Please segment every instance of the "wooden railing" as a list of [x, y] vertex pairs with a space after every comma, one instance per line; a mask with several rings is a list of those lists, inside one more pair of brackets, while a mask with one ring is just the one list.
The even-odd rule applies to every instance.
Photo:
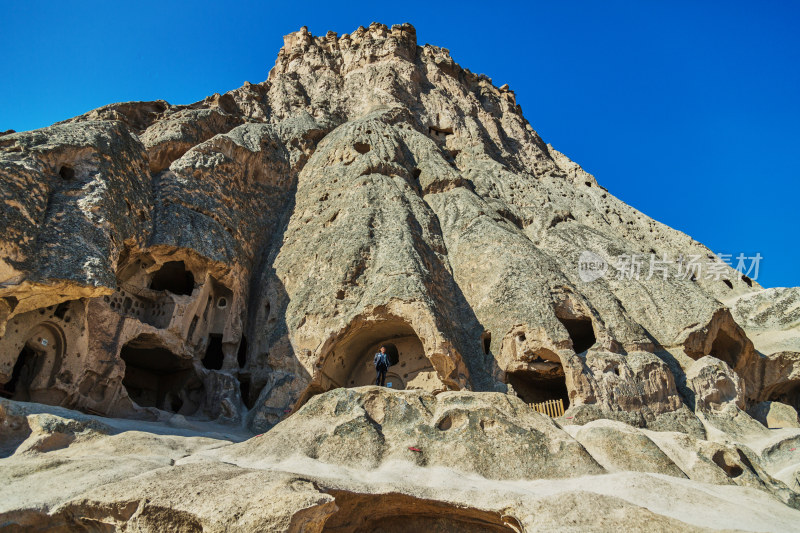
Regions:
[[565, 411], [563, 401], [561, 398], [556, 400], [549, 400], [539, 403], [534, 403], [528, 404], [536, 411], [554, 418], [563, 416]]

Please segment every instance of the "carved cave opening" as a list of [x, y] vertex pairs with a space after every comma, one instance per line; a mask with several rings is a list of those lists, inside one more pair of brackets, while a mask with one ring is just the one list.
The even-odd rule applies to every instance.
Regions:
[[740, 340], [735, 339], [722, 329], [720, 329], [717, 334], [712, 344], [709, 354], [710, 355], [727, 363], [733, 369], [738, 362], [743, 346]]
[[558, 317], [558, 319], [568, 332], [573, 345], [573, 349], [576, 353], [580, 353], [584, 352], [590, 348], [595, 344], [596, 339], [591, 319], [587, 318], [564, 318]]
[[328, 390], [340, 387], [355, 387], [374, 384], [376, 375], [373, 358], [382, 345], [386, 346], [389, 359], [392, 364], [387, 372], [386, 385], [394, 389], [419, 388], [432, 391], [441, 383], [430, 361], [426, 356], [422, 342], [410, 325], [400, 320], [388, 320], [375, 324], [371, 324], [356, 328], [345, 334], [330, 351], [323, 364], [322, 371], [322, 390]]
[[560, 363], [550, 362], [533, 364], [538, 368], [513, 371], [507, 373], [507, 382], [512, 386], [518, 397], [527, 404], [562, 399], [565, 411], [569, 405], [569, 397], [563, 368]]
[[10, 380], [4, 384], [0, 385], [0, 396], [19, 401], [30, 401], [30, 389], [34, 379], [41, 368], [41, 361], [45, 355], [40, 351], [32, 349], [26, 344], [23, 348], [18, 356], [12, 371]]
[[59, 175], [64, 181], [69, 181], [75, 178], [75, 171], [72, 167], [67, 165], [63, 165], [59, 171]]
[[224, 362], [224, 353], [222, 347], [222, 342], [223, 336], [220, 334], [210, 334], [208, 346], [202, 361], [204, 367], [211, 370], [221, 370]]
[[160, 291], [168, 291], [178, 295], [191, 295], [194, 288], [194, 276], [186, 267], [184, 261], [171, 261], [163, 264], [159, 270], [154, 274], [150, 284], [150, 289]]
[[240, 390], [242, 401], [248, 410], [252, 410], [258, 398], [260, 390], [252, 385], [251, 375], [246, 374], [240, 374], [238, 378], [239, 382]]
[[247, 340], [245, 336], [242, 336], [239, 347], [237, 353], [237, 361], [239, 368], [244, 368], [247, 363]]
[[124, 345], [121, 351], [121, 357], [125, 364], [125, 372], [122, 383], [131, 399], [140, 407], [152, 407], [184, 415], [194, 415], [201, 407], [205, 397], [205, 391], [202, 380], [198, 376], [190, 359], [180, 357], [161, 345], [158, 339], [145, 334], [140, 336]]
[[337, 510], [326, 519], [322, 532], [338, 532], [345, 533], [368, 532], [399, 533], [411, 531], [421, 531], [441, 533], [504, 533], [523, 530], [518, 521], [513, 516], [430, 500], [421, 499], [399, 493], [377, 494], [363, 494], [334, 490], [328, 490], [334, 497]]
[[440, 141], [445, 140], [447, 136], [453, 134], [453, 128], [442, 127], [436, 126], [429, 126], [429, 135], [435, 139]]
[[[0, 396], [20, 401], [32, 401], [52, 405], [60, 405], [66, 395], [52, 385], [60, 371], [66, 345], [64, 333], [60, 326], [50, 321], [46, 321], [35, 325], [22, 335], [26, 342], [20, 344], [12, 343], [2, 348], [18, 355], [14, 358], [0, 358], [5, 360], [7, 380], [0, 385]], [[55, 309], [64, 317], [67, 317], [66, 306], [59, 306]], [[37, 315], [44, 314], [48, 311], [53, 311], [53, 306], [37, 310]], [[67, 322], [66, 318], [55, 317], [63, 322]]]
[[484, 332], [481, 338], [482, 342], [483, 351], [485, 355], [489, 355], [491, 351], [491, 332]]

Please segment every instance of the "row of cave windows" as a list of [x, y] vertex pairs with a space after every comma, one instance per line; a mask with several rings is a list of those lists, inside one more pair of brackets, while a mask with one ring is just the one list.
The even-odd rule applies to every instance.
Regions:
[[[521, 399], [527, 403], [531, 403], [554, 399], [563, 399], [566, 408], [569, 402], [564, 376], [550, 378], [542, 377], [533, 372], [510, 372], [507, 379]], [[584, 351], [593, 345], [595, 340], [590, 319], [566, 320], [561, 319], [570, 334], [576, 352]], [[207, 348], [202, 361], [203, 366], [210, 370], [221, 370], [224, 362], [224, 353], [222, 347], [223, 335], [211, 334]], [[141, 405], [163, 408], [178, 413], [181, 407], [175, 408], [178, 404], [183, 405], [183, 400], [179, 401], [175, 395], [170, 401], [164, 400], [157, 405], [152, 405], [153, 402], [146, 401], [141, 393], [137, 393], [137, 389], [127, 384], [131, 397]], [[239, 383], [243, 401], [248, 408], [252, 408], [253, 404], [250, 393], [250, 384], [248, 379], [242, 378]], [[239, 367], [244, 368], [246, 364], [247, 340], [243, 337], [238, 348], [237, 361]], [[491, 335], [487, 333], [482, 340], [485, 353], [490, 353]], [[126, 364], [131, 364], [129, 354], [131, 349], [125, 346], [122, 352], [122, 357]], [[161, 348], [154, 348], [160, 353], [167, 351]], [[524, 334], [520, 334], [520, 342], [525, 340]], [[163, 378], [153, 377], [156, 383]], [[177, 358], [173, 354], [169, 353], [168, 357]], [[139, 368], [143, 371], [149, 371], [148, 368]], [[157, 385], [156, 388], [160, 390], [163, 386]], [[160, 356], [166, 357], [165, 353]]]
[[[169, 411], [192, 415], [199, 406], [204, 393], [201, 379], [195, 373], [191, 360], [181, 359], [163, 347], [139, 348], [128, 344], [123, 347], [121, 357], [126, 363], [126, 373], [122, 381], [132, 399], [144, 407], [155, 407]], [[508, 373], [507, 380], [521, 399], [528, 404], [559, 398], [563, 400], [565, 408], [570, 405], [564, 376], [544, 376], [533, 371], [517, 371]], [[31, 384], [41, 369], [44, 355], [26, 346], [21, 351], [14, 366], [10, 381], [0, 386], [0, 395], [22, 401], [28, 401], [27, 393]], [[206, 353], [202, 360], [203, 366], [211, 370], [221, 370], [224, 360], [221, 335], [211, 335]], [[712, 349], [712, 355], [723, 358], [736, 348], [732, 340], [721, 332]], [[249, 378], [240, 375], [239, 381], [242, 399], [249, 410], [253, 407], [254, 401], [251, 395]], [[237, 362], [240, 368], [246, 365], [247, 341], [243, 336], [237, 354]], [[795, 394], [787, 403], [796, 403], [799, 395]], [[772, 398], [782, 401], [788, 401], [781, 398]]]
[[[126, 373], [123, 379], [123, 384], [133, 400], [142, 407], [155, 407], [174, 412], [180, 412], [186, 402], [185, 393], [187, 381], [195, 381], [192, 391], [203, 387], [200, 380], [194, 373], [191, 361], [182, 359], [163, 347], [139, 348], [126, 344], [121, 350], [121, 357], [126, 363]], [[509, 382], [523, 401], [530, 403], [555, 398], [562, 398], [568, 406], [566, 383], [563, 377], [546, 379], [531, 372], [515, 372], [508, 375]], [[2, 386], [1, 395], [21, 400], [28, 400], [17, 392], [18, 385], [22, 393], [28, 390], [37, 373], [37, 364], [41, 363], [39, 354], [26, 347], [21, 352], [15, 364], [10, 381]], [[223, 364], [222, 335], [211, 335], [208, 347], [202, 363], [208, 370], [220, 370]], [[239, 380], [242, 398], [248, 408], [253, 408], [249, 379], [244, 378]], [[241, 369], [246, 363], [247, 340], [242, 338], [237, 355], [237, 363]], [[141, 378], [134, 383], [131, 374], [145, 375], [146, 386]], [[170, 385], [178, 382], [177, 386]]]

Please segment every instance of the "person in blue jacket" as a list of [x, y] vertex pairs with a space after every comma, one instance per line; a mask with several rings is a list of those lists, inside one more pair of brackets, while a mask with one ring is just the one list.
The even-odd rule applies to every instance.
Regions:
[[389, 360], [385, 345], [381, 346], [380, 351], [375, 354], [373, 363], [376, 369], [376, 380], [375, 384], [381, 386], [385, 386], [386, 373], [387, 373], [389, 366]]

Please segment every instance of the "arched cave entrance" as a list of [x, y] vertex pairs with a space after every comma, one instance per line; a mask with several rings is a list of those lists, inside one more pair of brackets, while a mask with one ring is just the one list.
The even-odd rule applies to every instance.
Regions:
[[168, 291], [178, 295], [191, 295], [194, 288], [194, 276], [186, 267], [184, 261], [171, 261], [163, 264], [159, 270], [154, 274], [150, 284], [150, 289], [158, 291]]
[[400, 320], [388, 320], [383, 322], [366, 324], [345, 334], [333, 348], [324, 360], [322, 371], [322, 391], [340, 387], [355, 387], [375, 384], [375, 369], [373, 363], [374, 354], [379, 351], [381, 345], [385, 345], [392, 365], [387, 373], [386, 385], [399, 390], [410, 388], [429, 390], [441, 388], [442, 384], [430, 361], [426, 356], [422, 343], [411, 326]]
[[208, 346], [202, 362], [204, 367], [211, 370], [221, 370], [224, 362], [224, 353], [222, 347], [222, 343], [223, 335], [219, 334], [210, 334]]
[[512, 386], [518, 397], [526, 403], [538, 403], [550, 400], [563, 400], [564, 408], [567, 409], [569, 405], [569, 399], [564, 370], [559, 358], [556, 354], [547, 354], [538, 357], [525, 369], [507, 372], [506, 381]]
[[739, 340], [734, 338], [720, 328], [712, 344], [711, 349], [708, 355], [712, 356], [727, 363], [731, 369], [735, 368], [743, 349], [743, 343]]
[[0, 387], [0, 395], [18, 401], [30, 401], [30, 389], [34, 379], [40, 369], [44, 355], [41, 351], [32, 349], [26, 344], [20, 353], [13, 368], [11, 377], [9, 381]]
[[195, 371], [192, 361], [178, 356], [163, 346], [157, 338], [144, 334], [125, 344], [121, 351], [121, 357], [125, 363], [125, 374], [122, 382], [130, 398], [140, 407], [152, 407], [184, 415], [194, 415], [201, 407], [205, 397], [205, 390], [202, 381]]
[[521, 531], [522, 527], [515, 517], [494, 512], [454, 505], [443, 502], [422, 499], [398, 493], [376, 494], [361, 494], [343, 491], [332, 490], [328, 492], [334, 496], [337, 510], [326, 519], [322, 532], [339, 532], [343, 533], [368, 532], [401, 533], [409, 531], [475, 533], [500, 533]]
[[27, 339], [20, 350], [12, 368], [10, 377], [6, 383], [0, 385], [0, 396], [10, 398], [19, 401], [31, 401], [54, 405], [59, 405], [65, 394], [50, 387], [55, 377], [60, 371], [65, 348], [65, 340], [63, 332], [59, 326], [50, 322], [42, 322], [30, 329], [26, 335]]

